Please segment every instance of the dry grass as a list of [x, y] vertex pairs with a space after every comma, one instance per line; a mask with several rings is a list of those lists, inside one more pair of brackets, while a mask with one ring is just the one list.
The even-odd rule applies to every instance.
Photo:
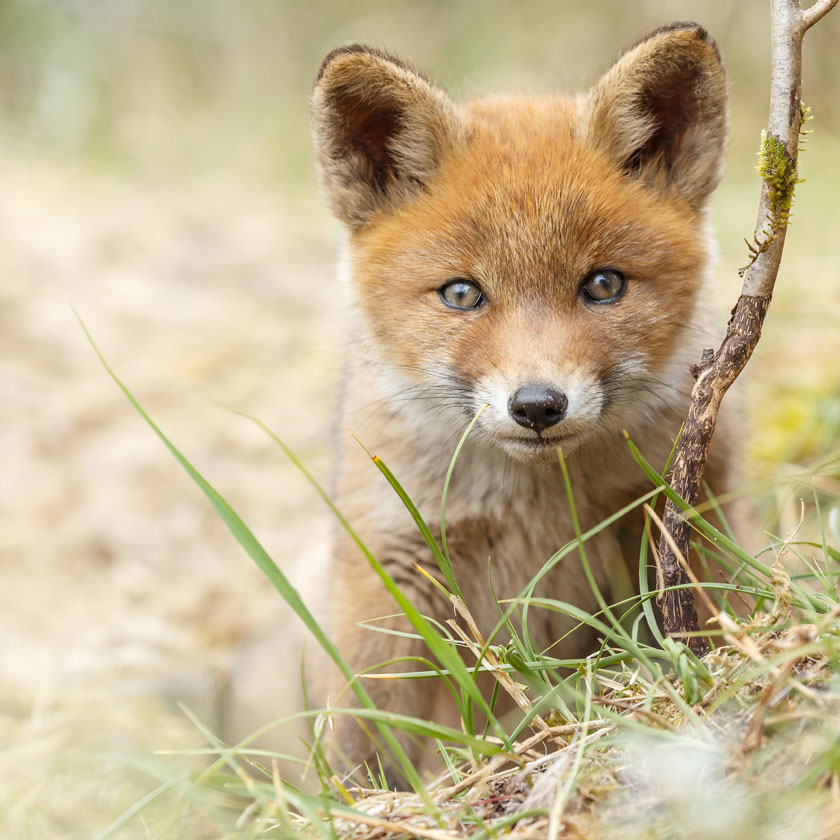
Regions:
[[251, 775], [247, 786], [259, 807], [249, 816], [258, 836], [271, 836], [279, 826], [291, 825], [304, 836], [329, 836], [362, 840], [389, 840], [408, 836], [441, 840], [472, 837], [563, 838], [623, 838], [676, 837], [703, 840], [728, 836], [829, 839], [840, 829], [840, 686], [837, 681], [838, 623], [835, 614], [818, 624], [794, 625], [783, 631], [740, 628], [731, 635], [732, 644], [719, 648], [705, 659], [712, 681], [689, 718], [664, 686], [651, 683], [640, 668], [629, 668], [610, 678], [593, 678], [591, 717], [551, 727], [518, 741], [510, 751], [475, 766], [463, 765], [456, 779], [447, 771], [426, 787], [440, 812], [436, 820], [415, 793], [346, 787], [341, 794], [354, 811], [322, 811], [314, 818], [271, 816], [289, 802], [279, 779], [259, 787]]
[[[632, 632], [616, 619], [627, 603], [588, 616], [573, 605], [530, 596], [530, 588], [503, 608], [512, 619], [520, 606], [566, 611], [603, 632], [602, 649], [563, 673], [510, 623], [511, 640], [503, 647], [489, 645], [461, 598], [439, 583], [440, 593], [452, 602], [457, 617], [446, 622], [454, 632], [437, 635], [423, 617], [411, 610], [374, 557], [363, 551], [453, 684], [465, 698], [475, 686], [476, 674], [450, 665], [456, 648], [472, 652], [525, 716], [506, 735], [490, 711], [490, 729], [502, 737], [477, 737], [471, 717], [462, 717], [463, 733], [376, 709], [280, 571], [237, 516], [158, 429], [154, 430], [208, 497], [235, 536], [347, 676], [362, 705], [353, 714], [376, 724], [405, 772], [407, 766], [389, 733], [399, 730], [435, 740], [446, 770], [426, 783], [412, 771], [410, 795], [388, 790], [376, 768], [365, 768], [373, 788], [353, 787], [328, 760], [320, 742], [324, 723], [334, 712], [321, 709], [311, 735], [310, 758], [321, 788], [314, 796], [283, 779], [271, 752], [223, 744], [196, 720], [218, 759], [197, 777], [198, 787], [219, 786], [247, 802], [236, 825], [249, 836], [320, 836], [332, 838], [457, 838], [495, 836], [636, 838], [672, 836], [694, 840], [725, 836], [828, 838], [840, 822], [840, 687], [836, 674], [840, 642], [840, 605], [835, 582], [840, 552], [828, 544], [819, 505], [815, 508], [821, 543], [801, 541], [802, 520], [787, 540], [770, 544], [776, 560], [768, 567], [694, 512], [686, 514], [698, 534], [710, 539], [720, 564], [733, 570], [728, 583], [717, 585], [725, 594], [751, 597], [756, 605], [748, 619], [737, 619], [727, 605], [716, 611], [702, 584], [693, 584], [710, 607], [721, 643], [700, 661], [683, 643], [661, 637], [643, 591]], [[552, 557], [551, 563], [576, 550], [585, 569], [584, 543], [604, 525], [580, 535]], [[661, 646], [650, 646], [637, 637], [643, 618]], [[638, 455], [639, 462], [661, 493], [672, 492]], [[394, 477], [378, 464], [412, 513], [417, 513]], [[835, 522], [829, 523], [832, 539], [840, 544]], [[129, 392], [125, 392], [151, 426], [151, 422]], [[574, 499], [568, 484], [568, 500], [574, 516]], [[647, 563], [643, 545], [639, 569]], [[218, 777], [223, 766], [234, 775]], [[643, 505], [655, 523], [652, 507]]]

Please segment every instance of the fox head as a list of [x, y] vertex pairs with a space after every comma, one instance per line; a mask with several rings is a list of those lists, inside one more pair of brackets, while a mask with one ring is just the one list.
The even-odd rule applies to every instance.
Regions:
[[714, 40], [696, 23], [680, 23], [656, 31], [625, 53], [588, 93], [575, 97], [499, 97], [456, 105], [443, 92], [399, 60], [364, 46], [347, 46], [331, 52], [322, 64], [312, 95], [313, 136], [321, 180], [332, 209], [349, 231], [347, 259], [354, 296], [363, 314], [378, 368], [394, 394], [413, 388], [425, 398], [417, 404], [438, 423], [467, 422], [485, 403], [475, 433], [512, 455], [527, 458], [562, 447], [568, 451], [593, 438], [652, 421], [674, 398], [675, 379], [691, 381], [685, 362], [675, 363], [675, 350], [693, 322], [707, 263], [706, 203], [721, 175], [727, 121], [725, 76]]

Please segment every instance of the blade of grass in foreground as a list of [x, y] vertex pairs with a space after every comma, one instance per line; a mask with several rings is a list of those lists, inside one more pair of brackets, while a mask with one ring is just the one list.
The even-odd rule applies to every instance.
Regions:
[[445, 514], [446, 500], [451, 479], [457, 459], [470, 433], [477, 423], [482, 413], [490, 404], [485, 403], [476, 413], [461, 436], [449, 464], [444, 483], [441, 499], [440, 519], [441, 537], [441, 544], [445, 563], [441, 568], [453, 593], [463, 601], [463, 595], [456, 581], [452, 567], [446, 539]]
[[448, 490], [456, 462], [467, 437], [475, 426], [481, 414], [490, 404], [484, 404], [476, 413], [461, 436], [449, 464], [445, 478], [441, 501], [440, 519], [441, 539], [441, 546], [438, 545], [427, 524], [408, 495], [394, 475], [381, 459], [370, 452], [358, 438], [354, 438], [383, 474], [408, 510], [424, 538], [449, 587], [449, 591], [463, 601], [463, 595], [454, 574], [447, 546], [445, 524], [445, 509]]
[[[386, 479], [411, 515], [415, 523], [431, 552], [438, 566], [444, 574], [452, 591], [460, 594], [450, 566], [447, 575], [446, 559], [436, 541], [429, 527], [404, 489], [382, 459], [371, 453], [359, 439], [351, 431], [351, 435]], [[274, 435], [261, 421], [246, 414], [241, 415], [255, 423], [280, 446], [288, 457], [294, 459], [281, 440]], [[327, 504], [331, 506], [330, 500], [322, 494]], [[310, 482], [314, 484], [314, 478], [309, 478]]]
[[118, 831], [124, 827], [147, 807], [177, 785], [187, 782], [190, 778], [189, 773], [179, 777], [168, 780], [133, 805], [94, 837], [94, 840], [106, 840], [111, 837]]
[[[242, 412], [235, 412], [255, 423], [278, 445], [318, 493], [365, 556], [369, 563], [430, 650], [492, 723], [495, 733], [507, 750], [511, 746], [506, 733], [496, 719], [460, 655], [435, 629], [432, 625], [405, 596], [378, 560], [373, 556], [324, 490], [312, 475], [283, 442], [261, 421]], [[423, 522], [422, 518], [400, 484], [379, 457], [374, 455], [372, 460], [396, 490], [418, 523]], [[430, 532], [429, 537], [434, 545]]]
[[[731, 553], [738, 561], [742, 562], [766, 581], [772, 577], [772, 569], [745, 551], [726, 535], [698, 514], [697, 509], [687, 504], [649, 463], [640, 452], [631, 439], [627, 436], [626, 441], [637, 463], [661, 492], [681, 510], [691, 525], [714, 544], [718, 544]], [[827, 613], [832, 606], [821, 598], [810, 594], [800, 586], [792, 585], [791, 589], [800, 605], [820, 613]]]
[[[236, 539], [267, 577], [333, 660], [350, 683], [361, 705], [368, 709], [375, 710], [375, 705], [338, 650], [330, 640], [288, 579], [270, 557], [250, 530], [225, 500], [203, 477], [181, 453], [149, 416], [109, 365], [77, 312], [72, 309], [90, 344], [105, 369], [130, 402], [175, 458], [204, 493]], [[440, 821], [439, 811], [426, 790], [415, 768], [388, 726], [377, 720], [375, 725], [393, 753], [406, 777], [429, 811]]]

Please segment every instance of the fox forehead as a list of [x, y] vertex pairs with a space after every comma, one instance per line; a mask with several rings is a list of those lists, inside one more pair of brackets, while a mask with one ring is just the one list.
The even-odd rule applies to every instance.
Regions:
[[590, 270], [613, 266], [634, 279], [664, 279], [671, 284], [697, 286], [705, 258], [701, 218], [676, 196], [658, 196], [635, 180], [627, 178], [603, 152], [581, 138], [578, 128], [581, 117], [579, 100], [556, 97], [497, 97], [468, 102], [459, 109], [467, 127], [467, 141], [442, 160], [437, 174], [415, 200], [396, 209], [386, 208], [350, 238], [358, 263], [357, 282], [381, 282], [384, 277], [403, 279], [407, 294], [415, 284], [435, 288], [448, 277], [468, 275], [482, 281], [486, 292], [499, 296], [535, 293], [543, 299], [554, 294], [567, 300]]

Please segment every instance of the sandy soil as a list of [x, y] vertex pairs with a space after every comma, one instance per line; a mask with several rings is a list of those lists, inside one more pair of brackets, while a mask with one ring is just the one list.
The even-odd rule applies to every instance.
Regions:
[[280, 206], [270, 191], [255, 184], [177, 185], [115, 182], [54, 168], [46, 162], [0, 161], [0, 445], [0, 639], [0, 837], [89, 837], [178, 767], [170, 760], [152, 759], [151, 750], [202, 745], [198, 731], [174, 705], [178, 699], [214, 726], [220, 687], [238, 642], [284, 620], [288, 610], [175, 461], [144, 424], [95, 357], [70, 309], [75, 306], [109, 361], [154, 419], [244, 517], [276, 561], [308, 591], [317, 588], [328, 524], [312, 492], [263, 431], [222, 407], [228, 404], [259, 417], [297, 450], [318, 475], [325, 476], [334, 373], [341, 360], [340, 338], [329, 327], [336, 287], [332, 276], [335, 249], [326, 220]]

